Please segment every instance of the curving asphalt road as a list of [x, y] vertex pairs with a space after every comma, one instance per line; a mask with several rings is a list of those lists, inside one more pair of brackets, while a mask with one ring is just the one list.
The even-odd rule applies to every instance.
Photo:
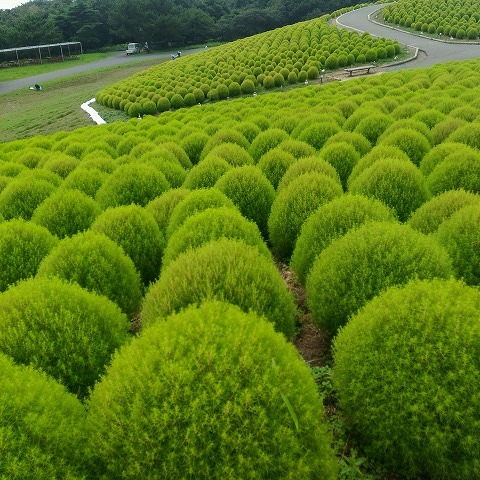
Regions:
[[417, 60], [399, 65], [388, 67], [384, 67], [385, 70], [395, 70], [427, 67], [436, 64], [452, 60], [463, 60], [472, 59], [480, 57], [480, 45], [452, 43], [448, 43], [432, 40], [400, 31], [380, 25], [369, 20], [368, 16], [372, 13], [388, 4], [378, 4], [351, 11], [338, 17], [336, 20], [338, 26], [369, 33], [375, 36], [389, 38], [397, 41], [402, 44], [416, 47], [425, 52], [426, 55], [420, 55]]
[[[162, 53], [137, 56], [133, 55], [127, 56], [124, 52], [120, 52], [101, 60], [87, 64], [79, 65], [68, 68], [34, 76], [6, 82], [0, 82], [0, 94], [7, 93], [29, 87], [37, 84], [41, 84], [45, 82], [105, 67], [109, 67], [128, 63], [141, 62], [141, 60], [161, 59], [170, 58], [172, 53]], [[182, 52], [182, 56], [205, 50], [203, 49], [194, 49]]]

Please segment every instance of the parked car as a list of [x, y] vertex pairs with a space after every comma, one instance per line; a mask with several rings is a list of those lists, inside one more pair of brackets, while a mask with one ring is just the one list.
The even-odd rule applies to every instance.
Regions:
[[129, 43], [127, 47], [126, 53], [127, 55], [140, 53], [141, 48], [139, 43]]

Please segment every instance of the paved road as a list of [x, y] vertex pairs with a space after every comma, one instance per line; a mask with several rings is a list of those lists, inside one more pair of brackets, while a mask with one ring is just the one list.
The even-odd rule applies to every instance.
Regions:
[[[89, 63], [47, 73], [12, 81], [4, 82], [0, 82], [0, 94], [7, 93], [29, 87], [38, 84], [42, 85], [42, 83], [53, 80], [105, 67], [109, 67], [128, 63], [141, 62], [142, 60], [163, 59], [172, 57], [170, 53], [164, 53], [144, 55], [131, 55], [127, 56], [124, 52], [119, 52], [107, 58], [95, 62]], [[182, 52], [182, 56], [202, 51], [204, 49], [194, 49]]]
[[337, 18], [337, 25], [342, 25], [352, 29], [369, 32], [371, 34], [380, 37], [384, 37], [396, 40], [402, 44], [417, 47], [425, 52], [427, 55], [419, 55], [419, 59], [408, 63], [386, 68], [394, 70], [426, 67], [452, 60], [466, 60], [480, 57], [480, 45], [453, 44], [435, 41], [395, 30], [372, 22], [368, 19], [368, 15], [387, 4], [381, 5], [373, 5], [349, 12]]

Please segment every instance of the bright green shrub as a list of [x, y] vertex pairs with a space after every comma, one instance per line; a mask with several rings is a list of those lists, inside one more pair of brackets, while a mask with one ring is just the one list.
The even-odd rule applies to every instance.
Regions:
[[406, 153], [414, 164], [418, 166], [425, 155], [431, 148], [429, 143], [425, 136], [417, 131], [407, 128], [400, 128], [394, 131], [387, 136], [382, 136], [378, 144], [396, 146]]
[[209, 208], [186, 219], [182, 226], [178, 228], [168, 241], [163, 258], [163, 269], [179, 256], [178, 255], [191, 248], [196, 248], [210, 241], [219, 239], [223, 237], [233, 239], [238, 239], [243, 241], [248, 245], [255, 246], [266, 257], [271, 260], [271, 255], [264, 241], [256, 224], [246, 219], [238, 210], [227, 207], [219, 207], [215, 208]]
[[261, 157], [269, 151], [276, 147], [285, 140], [289, 139], [289, 135], [283, 130], [276, 128], [272, 128], [258, 134], [252, 142], [249, 149], [249, 153], [253, 158], [255, 162], [259, 161]]
[[334, 144], [344, 142], [349, 144], [354, 147], [357, 152], [362, 156], [366, 155], [372, 148], [372, 146], [368, 140], [364, 136], [359, 133], [355, 132], [341, 131], [336, 134], [332, 136], [326, 141], [324, 145], [325, 147]]
[[279, 146], [269, 151], [259, 159], [257, 166], [264, 174], [275, 189], [277, 188], [279, 182], [290, 166], [294, 164], [297, 160], [293, 155], [283, 150]]
[[97, 169], [89, 169], [80, 167], [76, 169], [66, 177], [62, 184], [62, 189], [76, 189], [93, 198], [105, 179], [107, 178], [107, 174]]
[[275, 87], [275, 82], [273, 77], [269, 75], [266, 75], [263, 79], [262, 83], [265, 88], [267, 89], [271, 89]]
[[342, 237], [335, 240], [316, 257], [306, 281], [306, 290], [307, 300], [314, 322], [332, 332], [345, 324], [350, 316], [374, 297], [390, 286], [404, 284], [413, 279], [449, 278], [452, 272], [451, 261], [446, 251], [432, 238], [422, 234], [405, 225], [383, 222], [368, 222], [364, 226], [348, 232]]
[[0, 477], [7, 479], [32, 479], [41, 480], [64, 479], [72, 480], [83, 478], [83, 468], [77, 468], [81, 460], [78, 455], [79, 447], [84, 441], [85, 410], [81, 402], [53, 379], [41, 371], [28, 367], [16, 365], [7, 355], [0, 354], [0, 373], [2, 380], [2, 387], [0, 395], [0, 435], [2, 439], [2, 460], [0, 464]]
[[342, 195], [321, 206], [307, 218], [300, 231], [291, 260], [290, 265], [300, 283], [304, 284], [316, 257], [334, 240], [340, 237], [352, 229], [360, 226], [369, 221], [394, 221], [394, 216], [391, 210], [378, 200], [372, 199], [359, 195]]
[[194, 93], [187, 93], [184, 98], [184, 106], [186, 107], [190, 107], [196, 104], [197, 103], [194, 95], [192, 94]]
[[242, 148], [240, 145], [233, 143], [222, 143], [211, 150], [205, 158], [206, 159], [212, 155], [218, 157], [225, 159], [231, 166], [238, 166], [252, 164], [254, 163], [253, 159], [246, 149]]
[[60, 153], [56, 153], [50, 157], [46, 157], [45, 160], [39, 163], [39, 166], [44, 169], [52, 172], [64, 178], [76, 168], [78, 167], [81, 162], [78, 158]]
[[460, 118], [455, 118], [447, 117], [446, 119], [440, 122], [432, 128], [431, 133], [435, 146], [443, 142], [454, 132], [458, 129], [466, 125], [468, 123]]
[[170, 186], [163, 173], [152, 166], [134, 163], [119, 166], [112, 175], [107, 178], [97, 192], [96, 199], [101, 206], [105, 208], [123, 205], [128, 205], [134, 203], [144, 207], [150, 201], [157, 197], [170, 188]]
[[161, 97], [157, 102], [157, 104], [156, 104], [158, 112], [162, 113], [163, 112], [170, 110], [171, 106], [169, 99], [165, 97]]
[[291, 181], [289, 185], [280, 191], [273, 203], [268, 221], [269, 240], [276, 255], [283, 259], [288, 259], [293, 252], [298, 235], [304, 222], [317, 208], [343, 193], [341, 186], [330, 177], [321, 173], [312, 172], [306, 173]]
[[18, 180], [23, 179], [21, 180], [28, 179], [31, 181], [35, 181], [40, 180], [46, 181], [50, 183], [56, 187], [63, 185], [64, 181], [60, 176], [50, 171], [43, 169], [34, 169], [32, 170], [24, 170], [17, 175], [15, 179]]
[[[293, 347], [266, 322], [253, 313], [242, 313], [238, 307], [219, 302], [208, 302], [197, 308], [192, 307], [153, 326], [117, 354], [107, 374], [96, 387], [90, 400], [87, 424], [88, 445], [94, 472], [99, 468], [110, 478], [137, 478], [147, 472], [154, 477], [210, 479], [240, 478], [247, 480], [257, 478], [292, 478], [332, 480], [336, 478], [336, 462], [329, 446], [330, 438], [324, 425], [323, 408], [310, 374]], [[184, 341], [185, 337], [196, 339], [194, 346]], [[133, 395], [138, 400], [134, 402], [127, 400]], [[177, 422], [177, 414], [181, 415], [183, 422]], [[187, 382], [190, 388], [179, 388]]]
[[78, 168], [93, 169], [99, 170], [103, 172], [108, 174], [113, 172], [117, 166], [113, 158], [101, 157], [97, 157], [94, 159], [87, 159], [83, 160]]
[[[412, 117], [413, 120], [417, 120], [421, 121], [426, 124], [429, 129], [433, 129], [436, 125], [445, 119], [445, 115], [439, 111], [435, 109], [424, 109], [417, 113]], [[432, 138], [433, 141], [433, 135]]]
[[423, 174], [427, 177], [432, 173], [435, 167], [451, 154], [456, 153], [462, 151], [463, 154], [468, 155], [472, 152], [472, 148], [459, 143], [445, 142], [434, 147], [424, 156], [420, 164], [420, 169]]
[[292, 165], [289, 168], [278, 184], [277, 191], [278, 193], [285, 189], [293, 180], [304, 174], [312, 172], [317, 172], [330, 177], [341, 186], [340, 178], [334, 167], [329, 163], [318, 157], [311, 156], [309, 157], [302, 158]]
[[272, 185], [262, 171], [258, 167], [250, 165], [240, 167], [236, 167], [228, 171], [216, 182], [215, 187], [233, 202], [233, 203], [246, 218], [255, 222], [266, 239], [267, 236], [267, 224], [272, 204], [275, 198], [275, 191]]
[[475, 478], [477, 474], [479, 443], [477, 432], [479, 409], [479, 397], [472, 389], [480, 372], [478, 351], [480, 304], [479, 291], [456, 281], [433, 280], [429, 281], [413, 281], [404, 287], [392, 287], [369, 303], [353, 317], [336, 338], [334, 346], [335, 365], [333, 372], [333, 381], [338, 392], [341, 406], [359, 437], [370, 457], [408, 478], [434, 478], [438, 479]]
[[233, 82], [228, 86], [229, 96], [232, 97], [238, 96], [242, 93], [240, 84], [237, 82]]
[[460, 209], [468, 205], [480, 204], [480, 195], [462, 190], [451, 190], [440, 194], [432, 198], [416, 210], [409, 219], [408, 224], [413, 228], [425, 234], [435, 233], [442, 222], [450, 217], [454, 213]]
[[222, 129], [217, 131], [214, 135], [213, 134], [205, 145], [200, 156], [200, 160], [204, 159], [208, 153], [216, 147], [222, 144], [227, 143], [231, 143], [236, 144], [243, 148], [244, 150], [248, 150], [250, 145], [248, 141], [243, 134], [236, 130], [232, 129]]
[[121, 310], [130, 315], [134, 314], [138, 309], [141, 298], [140, 283], [140, 278], [131, 259], [125, 254], [122, 248], [117, 245], [105, 235], [95, 233], [90, 230], [62, 240], [52, 249], [49, 255], [44, 258], [38, 270], [38, 277], [45, 277], [55, 276], [68, 281], [77, 283], [82, 287], [88, 290], [107, 297], [119, 306]]
[[77, 285], [68, 283], [58, 279], [35, 278], [21, 282], [0, 295], [0, 307], [2, 311], [0, 334], [0, 350], [14, 359], [16, 363], [30, 365], [43, 370], [65, 386], [68, 390], [82, 398], [88, 394], [88, 390], [101, 375], [115, 349], [127, 341], [128, 323], [126, 316], [110, 301], [105, 298], [86, 291]]
[[27, 179], [14, 180], [10, 181], [0, 193], [0, 214], [7, 220], [15, 218], [21, 218], [29, 220], [37, 206], [43, 202], [56, 188], [49, 182], [42, 180], [33, 181], [27, 178]]
[[480, 205], [477, 203], [472, 205], [468, 205], [455, 212], [441, 223], [438, 229], [436, 236], [438, 240], [445, 248], [451, 257], [454, 271], [457, 278], [460, 278], [469, 285], [480, 285]]
[[199, 162], [201, 153], [206, 144], [210, 138], [207, 134], [202, 131], [194, 132], [182, 139], [180, 145], [188, 156], [192, 164], [195, 165]]
[[102, 210], [98, 203], [90, 197], [78, 190], [62, 189], [54, 193], [38, 206], [31, 218], [32, 222], [47, 228], [51, 233], [59, 238], [70, 236], [88, 229]]
[[150, 165], [156, 168], [160, 172], [164, 175], [168, 183], [172, 188], [176, 188], [180, 187], [183, 183], [188, 173], [178, 164], [167, 160], [148, 160], [144, 162], [139, 162], [146, 165]]
[[305, 157], [313, 156], [316, 152], [314, 148], [307, 144], [307, 143], [292, 139], [289, 138], [281, 142], [276, 148], [291, 154], [297, 159]]
[[283, 334], [289, 339], [293, 335], [296, 316], [296, 310], [292, 297], [274, 263], [259, 252], [258, 248], [247, 245], [242, 241], [225, 238], [209, 242], [200, 247], [189, 250], [179, 256], [164, 269], [158, 281], [150, 287], [145, 297], [141, 313], [142, 326], [146, 327], [156, 321], [191, 305], [214, 299], [238, 305], [244, 312], [255, 312], [274, 324], [275, 329]]
[[206, 189], [199, 189], [190, 191], [179, 201], [176, 204], [171, 212], [166, 231], [167, 241], [171, 236], [185, 221], [189, 217], [208, 208], [222, 207], [223, 206], [235, 208], [233, 202], [226, 195], [216, 188], [210, 188]]
[[39, 266], [44, 257], [48, 254], [58, 241], [47, 229], [21, 219], [15, 219], [7, 222], [0, 223], [0, 256], [2, 263], [0, 270], [0, 291], [4, 291], [8, 286], [15, 283], [19, 280], [35, 276]]
[[457, 189], [462, 189], [476, 193], [480, 193], [480, 151], [473, 149], [468, 152], [461, 150], [449, 155], [433, 169], [432, 173], [427, 178], [427, 184], [432, 194], [436, 195], [445, 191]]
[[316, 150], [320, 150], [328, 139], [340, 131], [340, 127], [336, 123], [332, 122], [317, 122], [319, 123], [314, 123], [308, 126], [301, 131], [298, 136], [297, 139], [305, 142], [315, 148]]
[[412, 213], [424, 203], [428, 200], [429, 194], [425, 179], [419, 170], [412, 162], [393, 158], [377, 160], [374, 164], [362, 172], [349, 186], [349, 192], [355, 194], [361, 194], [370, 198], [374, 198], [379, 200], [394, 210], [399, 220], [403, 222], [407, 220]]
[[97, 219], [91, 227], [93, 232], [104, 234], [121, 247], [126, 254], [130, 257], [141, 277], [143, 284], [147, 285], [159, 276], [163, 251], [165, 244], [165, 239], [158, 226], [152, 214], [145, 209], [136, 205], [130, 205], [106, 209]]
[[161, 232], [165, 237], [168, 224], [169, 223], [171, 214], [176, 205], [190, 193], [190, 190], [186, 188], [179, 188], [177, 189], [172, 189], [168, 190], [164, 193], [147, 204], [145, 208], [154, 218]]
[[360, 156], [353, 146], [345, 142], [331, 143], [327, 146], [323, 147], [320, 153], [321, 158], [331, 164], [337, 172], [340, 178], [343, 188], [346, 189], [347, 184], [347, 180], [350, 175], [352, 170], [360, 158]]
[[192, 190], [202, 188], [209, 188], [213, 187], [218, 179], [227, 171], [233, 167], [224, 159], [215, 155], [209, 154], [206, 158], [194, 166], [188, 173], [183, 184], [183, 187]]
[[480, 122], [470, 123], [466, 125], [459, 128], [449, 135], [448, 140], [450, 142], [456, 142], [463, 143], [473, 148], [480, 149]]
[[180, 94], [176, 93], [169, 99], [170, 101], [170, 107], [174, 109], [178, 109], [184, 107], [185, 105], [183, 97]]
[[381, 113], [376, 113], [367, 116], [360, 121], [353, 131], [362, 135], [366, 138], [374, 145], [379, 137], [383, 134], [388, 127], [394, 123], [394, 121], [391, 116]]

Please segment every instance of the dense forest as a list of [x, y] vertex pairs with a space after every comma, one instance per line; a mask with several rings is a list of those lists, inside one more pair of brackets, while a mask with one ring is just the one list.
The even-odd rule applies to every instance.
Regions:
[[85, 49], [94, 49], [99, 47], [134, 41], [142, 43], [148, 41], [154, 48], [164, 48], [178, 45], [193, 44], [215, 40], [226, 41], [251, 35], [285, 25], [312, 18], [359, 2], [352, 0], [271, 0], [33, 0], [11, 10], [0, 10], [0, 49], [67, 41], [81, 41]]

